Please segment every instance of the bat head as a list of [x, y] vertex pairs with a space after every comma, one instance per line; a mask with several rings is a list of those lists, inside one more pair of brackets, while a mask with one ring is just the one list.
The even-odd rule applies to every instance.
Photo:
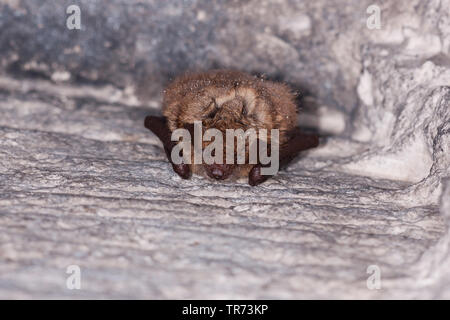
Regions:
[[[202, 126], [202, 142], [201, 146], [202, 160], [201, 164], [191, 159], [189, 166], [192, 173], [201, 175], [205, 174], [214, 179], [223, 180], [232, 177], [249, 177], [250, 172], [261, 159], [253, 160], [253, 145], [247, 131], [256, 130], [258, 149], [261, 141], [271, 145], [271, 129], [279, 130], [279, 141], [281, 145], [287, 141], [286, 133], [296, 126], [297, 114], [293, 96], [288, 86], [261, 79], [238, 71], [226, 70], [213, 70], [202, 73], [190, 73], [177, 77], [167, 88], [164, 92], [163, 113], [167, 120], [167, 127], [169, 132], [188, 127], [200, 122]], [[244, 147], [236, 136], [230, 137], [226, 134], [229, 129], [244, 132]], [[199, 146], [195, 136], [196, 129], [191, 131], [191, 139], [195, 152], [191, 153], [192, 159], [197, 154]], [[221, 161], [204, 161], [204, 154], [212, 154], [212, 149], [217, 153], [213, 158]], [[205, 140], [205, 132], [215, 128], [215, 134]], [[221, 137], [220, 148], [215, 142], [218, 131]], [[261, 129], [265, 129], [267, 133], [267, 138], [260, 138]], [[234, 161], [228, 161], [234, 152]], [[244, 156], [242, 150], [244, 148]]]
[[[213, 150], [211, 154], [217, 162], [210, 164], [203, 164], [203, 168], [209, 177], [219, 180], [224, 180], [230, 177], [236, 170], [238, 139], [234, 134], [232, 137], [227, 137], [227, 130], [233, 130], [237, 133], [242, 133], [252, 126], [252, 122], [248, 115], [248, 107], [247, 102], [243, 97], [237, 96], [220, 104], [214, 98], [202, 115], [202, 124], [203, 132], [207, 132], [210, 129], [215, 129], [218, 134], [220, 131], [222, 143], [215, 143], [215, 137], [210, 139], [212, 141], [203, 141], [203, 152], [209, 148]], [[227, 153], [230, 149], [233, 154], [233, 161], [227, 161]], [[245, 142], [245, 156], [248, 160], [248, 147], [246, 139]], [[211, 146], [214, 142], [216, 147], [212, 149]], [[217, 154], [218, 148], [220, 148], [218, 153], [222, 154]]]

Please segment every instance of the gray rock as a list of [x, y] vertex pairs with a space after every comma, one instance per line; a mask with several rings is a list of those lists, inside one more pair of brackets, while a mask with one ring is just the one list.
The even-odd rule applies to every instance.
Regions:
[[[450, 1], [388, 1], [381, 4], [381, 30], [366, 27], [368, 1], [279, 1], [105, 1], [2, 0], [0, 8], [0, 298], [365, 298], [450, 298], [450, 16]], [[158, 140], [142, 126], [145, 115], [159, 113], [162, 88], [172, 77], [189, 69], [206, 69], [214, 67], [238, 68], [290, 83], [300, 93], [301, 125], [315, 128], [326, 135], [319, 148], [304, 154], [286, 170], [259, 187], [251, 188], [244, 182], [217, 182], [198, 177], [185, 181], [172, 172]], [[66, 29], [66, 6], [76, 3], [81, 7], [82, 30]], [[81, 290], [69, 290], [66, 285], [70, 264], [81, 268]], [[381, 289], [372, 289], [373, 273], [380, 270]]]

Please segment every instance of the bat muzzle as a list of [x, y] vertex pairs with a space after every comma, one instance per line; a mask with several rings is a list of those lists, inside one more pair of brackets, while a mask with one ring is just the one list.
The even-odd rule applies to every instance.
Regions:
[[232, 173], [234, 168], [234, 165], [224, 164], [213, 164], [209, 165], [205, 165], [205, 169], [208, 176], [214, 179], [219, 180], [224, 180], [228, 178]]

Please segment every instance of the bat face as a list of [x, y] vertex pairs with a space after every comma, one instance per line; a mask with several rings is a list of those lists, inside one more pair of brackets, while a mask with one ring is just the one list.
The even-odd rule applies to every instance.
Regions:
[[[211, 72], [185, 75], [174, 80], [165, 91], [163, 111], [164, 117], [146, 117], [145, 125], [158, 136], [163, 143], [167, 155], [175, 171], [183, 178], [188, 178], [191, 173], [202, 174], [217, 180], [223, 180], [233, 177], [248, 177], [250, 186], [258, 184], [269, 178], [261, 173], [267, 165], [260, 161], [258, 149], [262, 140], [272, 146], [271, 132], [275, 130], [279, 133], [277, 141], [281, 144], [276, 158], [281, 164], [291, 159], [300, 151], [316, 146], [318, 142], [317, 137], [312, 138], [299, 132], [296, 127], [297, 115], [293, 96], [287, 86], [269, 81], [264, 81], [241, 72], [222, 70], [209, 71]], [[171, 135], [176, 129], [187, 129], [191, 137], [191, 148], [212, 157], [200, 163], [195, 162], [193, 152], [189, 163], [176, 164], [170, 157], [176, 142], [171, 141]], [[252, 129], [256, 134], [257, 149], [252, 148], [252, 141], [247, 133], [252, 133]], [[270, 134], [261, 139], [260, 133], [263, 128]], [[201, 130], [194, 129], [194, 124], [201, 124]], [[198, 146], [196, 134], [202, 136]], [[250, 153], [257, 150], [256, 158]]]
[[[238, 96], [226, 101], [220, 105], [216, 102], [221, 101], [220, 97], [213, 98], [211, 104], [205, 108], [205, 111], [202, 117], [202, 126], [205, 132], [210, 129], [214, 129], [219, 130], [222, 136], [222, 150], [221, 163], [207, 164], [203, 164], [203, 169], [209, 177], [219, 180], [224, 180], [230, 177], [236, 170], [236, 160], [237, 138], [233, 137], [231, 142], [229, 138], [227, 138], [226, 131], [231, 129], [235, 130], [240, 129], [244, 132], [248, 129], [255, 126], [247, 117], [248, 113], [246, 102], [243, 98]], [[233, 163], [227, 163], [226, 154], [228, 148], [233, 148]], [[203, 152], [212, 143], [204, 140], [202, 148]], [[245, 146], [246, 150], [246, 157], [248, 160], [248, 142]], [[213, 156], [216, 156], [216, 150], [213, 150]]]
[[222, 131], [229, 129], [240, 128], [244, 129], [252, 125], [247, 117], [246, 101], [241, 97], [237, 96], [230, 99], [231, 100], [226, 101], [219, 105], [216, 98], [213, 98], [211, 103], [206, 107], [202, 118], [203, 126], [207, 128], [215, 128]]

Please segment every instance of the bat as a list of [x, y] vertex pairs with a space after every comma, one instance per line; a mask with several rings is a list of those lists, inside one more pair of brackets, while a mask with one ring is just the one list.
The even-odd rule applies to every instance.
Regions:
[[[213, 179], [220, 180], [235, 178], [248, 177], [248, 182], [251, 186], [255, 186], [267, 180], [272, 175], [263, 175], [262, 170], [270, 165], [262, 163], [259, 151], [262, 139], [258, 136], [256, 163], [252, 163], [250, 154], [252, 150], [247, 140], [245, 144], [245, 163], [231, 162], [225, 160], [226, 148], [231, 145], [235, 154], [234, 161], [237, 157], [237, 141], [235, 137], [227, 139], [226, 130], [241, 130], [245, 132], [251, 128], [260, 133], [262, 128], [270, 132], [278, 130], [278, 157], [280, 166], [284, 167], [302, 151], [319, 146], [319, 139], [317, 135], [304, 133], [297, 127], [297, 111], [294, 95], [286, 84], [269, 81], [242, 72], [230, 70], [212, 70], [207, 72], [195, 73], [188, 73], [180, 76], [170, 83], [164, 92], [162, 116], [147, 116], [145, 120], [145, 127], [152, 131], [162, 143], [168, 159], [174, 170], [181, 178], [186, 179], [190, 178], [192, 174], [205, 175]], [[178, 129], [185, 129], [191, 136], [195, 135], [194, 123], [201, 123], [201, 134], [210, 129], [214, 129], [223, 135], [225, 142], [223, 152], [217, 153], [220, 160], [213, 163], [195, 163], [195, 161], [184, 161], [177, 163], [172, 160], [172, 152], [177, 143], [171, 140], [172, 133]], [[267, 136], [264, 141], [271, 146], [266, 151], [272, 156], [272, 136]], [[201, 141], [200, 149], [204, 151], [216, 138], [212, 141]], [[193, 146], [195, 139], [191, 139]]]

